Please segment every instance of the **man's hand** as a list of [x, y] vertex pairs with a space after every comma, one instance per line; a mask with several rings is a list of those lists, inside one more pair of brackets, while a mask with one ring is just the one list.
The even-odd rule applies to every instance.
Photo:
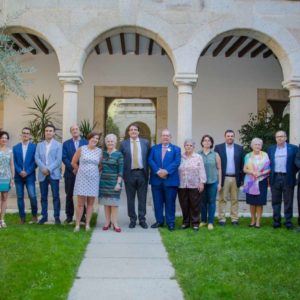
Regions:
[[157, 173], [157, 174], [160, 178], [165, 179], [167, 178], [168, 172], [164, 169], [160, 169]]
[[28, 175], [25, 171], [21, 171], [19, 175], [23, 178], [24, 178]]
[[43, 168], [42, 173], [46, 176], [50, 175], [50, 173], [48, 169], [44, 169]]

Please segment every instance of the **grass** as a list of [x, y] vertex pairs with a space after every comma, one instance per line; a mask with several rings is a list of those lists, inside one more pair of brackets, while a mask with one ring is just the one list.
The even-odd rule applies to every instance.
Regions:
[[[278, 299], [300, 299], [300, 234], [295, 231], [288, 231], [284, 228], [274, 230], [271, 225], [272, 219], [263, 219], [262, 229], [249, 228], [250, 219], [242, 218], [238, 227], [227, 225], [223, 228], [218, 226], [212, 231], [202, 228], [197, 232], [193, 232], [191, 229], [181, 230], [170, 232], [166, 229], [160, 229], [163, 241], [176, 272], [176, 277], [184, 293], [185, 299], [195, 300], [208, 299], [240, 299], [244, 300], [253, 299], [273, 300]], [[179, 217], [176, 221], [178, 227], [182, 224]]]
[[[74, 279], [88, 243], [90, 239], [91, 233], [83, 231], [73, 234], [73, 226], [67, 225], [56, 226], [56, 225], [18, 225], [19, 217], [15, 214], [6, 214], [6, 220], [7, 228], [0, 230], [0, 300], [29, 300], [40, 299], [47, 300], [66, 299]], [[96, 217], [94, 215], [92, 223], [94, 226]]]

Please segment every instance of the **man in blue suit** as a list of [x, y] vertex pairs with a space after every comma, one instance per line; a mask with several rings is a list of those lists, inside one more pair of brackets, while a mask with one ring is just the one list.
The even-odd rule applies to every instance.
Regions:
[[127, 200], [128, 215], [130, 219], [129, 228], [133, 228], [136, 226], [137, 216], [135, 209], [135, 198], [137, 193], [138, 203], [138, 213], [139, 225], [146, 230], [148, 227], [146, 220], [146, 206], [148, 183], [148, 156], [150, 147], [148, 140], [139, 137], [139, 128], [137, 124], [131, 124], [128, 129], [129, 136], [130, 138], [123, 141], [120, 146], [120, 152], [122, 152], [124, 159], [124, 178]]
[[166, 223], [170, 231], [175, 230], [175, 204], [179, 182], [179, 177], [178, 170], [181, 160], [181, 149], [178, 147], [170, 143], [171, 139], [171, 132], [167, 129], [163, 129], [161, 136], [161, 144], [154, 145], [151, 149], [148, 161], [151, 170], [150, 177], [150, 183], [152, 188], [152, 192], [155, 214], [156, 222], [150, 227], [153, 228], [163, 227], [164, 223], [164, 206], [165, 208]]
[[299, 144], [297, 155], [296, 153], [295, 163], [297, 167], [299, 172], [298, 173], [298, 183], [297, 194], [298, 210], [298, 230], [300, 233], [300, 146]]
[[222, 180], [221, 184], [222, 188], [219, 194], [218, 207], [218, 217], [220, 226], [224, 226], [226, 222], [225, 212], [227, 201], [230, 197], [231, 203], [231, 212], [230, 216], [232, 225], [238, 225], [238, 196], [239, 188], [243, 181], [243, 166], [244, 152], [242, 146], [234, 143], [235, 138], [235, 134], [233, 130], [229, 129], [226, 130], [224, 135], [225, 139], [225, 143], [220, 144], [215, 146], [215, 150], [219, 155], [221, 159], [222, 176]]
[[31, 129], [25, 126], [22, 130], [21, 139], [21, 143], [16, 144], [13, 148], [13, 153], [15, 172], [15, 183], [17, 198], [18, 210], [19, 208], [20, 223], [24, 224], [26, 220], [26, 217], [24, 201], [24, 186], [26, 186], [27, 192], [30, 200], [32, 217], [31, 223], [37, 223], [37, 201], [35, 183], [36, 178], [35, 173], [36, 166], [35, 161], [35, 157], [36, 145], [30, 142], [31, 134]]
[[39, 222], [39, 224], [43, 224], [48, 221], [48, 190], [49, 184], [51, 187], [53, 202], [55, 224], [61, 224], [60, 217], [60, 208], [59, 185], [59, 181], [61, 177], [62, 149], [62, 144], [58, 142], [54, 139], [55, 131], [55, 127], [52, 125], [47, 125], [45, 129], [45, 141], [38, 143], [35, 155], [35, 160], [38, 167], [38, 178], [40, 185], [42, 213], [42, 217]]
[[284, 205], [285, 226], [288, 230], [293, 228], [292, 220], [293, 214], [293, 205], [294, 189], [296, 182], [296, 178], [297, 168], [295, 162], [296, 155], [299, 147], [286, 143], [287, 136], [285, 131], [280, 130], [275, 133], [276, 145], [271, 145], [268, 150], [268, 153], [271, 164], [270, 183], [272, 196], [273, 218], [273, 228], [277, 228], [281, 227], [281, 203], [283, 197]]
[[[76, 176], [73, 168], [71, 164], [72, 159], [77, 149], [82, 146], [88, 144], [87, 139], [81, 138], [79, 126], [75, 124], [75, 125], [71, 126], [70, 131], [72, 138], [71, 138], [63, 143], [62, 161], [65, 165], [64, 179], [65, 183], [66, 201], [66, 206], [65, 210], [66, 214], [66, 218], [65, 223], [71, 223], [73, 219], [74, 211], [74, 206], [73, 195]], [[85, 210], [80, 221], [85, 222]]]

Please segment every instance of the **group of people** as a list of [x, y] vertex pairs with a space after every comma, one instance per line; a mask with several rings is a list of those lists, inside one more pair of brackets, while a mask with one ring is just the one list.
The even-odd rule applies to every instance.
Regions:
[[[147, 229], [146, 212], [146, 201], [149, 182], [151, 187], [156, 222], [150, 228], [166, 227], [172, 232], [175, 228], [175, 203], [178, 196], [183, 218], [181, 229], [192, 227], [195, 232], [206, 225], [210, 231], [214, 228], [217, 195], [219, 195], [218, 204], [218, 219], [220, 227], [226, 225], [226, 202], [231, 200], [230, 216], [232, 225], [237, 226], [239, 221], [238, 206], [238, 193], [241, 186], [246, 194], [246, 201], [250, 206], [251, 220], [250, 227], [260, 228], [263, 208], [267, 200], [268, 183], [271, 187], [273, 214], [273, 228], [281, 227], [281, 205], [283, 199], [284, 207], [285, 225], [287, 229], [292, 229], [293, 204], [294, 188], [296, 184], [296, 174], [300, 166], [300, 149], [296, 146], [287, 143], [286, 133], [280, 129], [275, 135], [276, 143], [269, 148], [267, 153], [262, 151], [263, 141], [255, 137], [251, 143], [252, 152], [245, 154], [242, 146], [235, 143], [235, 134], [233, 130], [225, 130], [224, 143], [214, 146], [214, 139], [208, 133], [201, 138], [201, 151], [195, 152], [195, 142], [191, 139], [185, 139], [183, 154], [179, 147], [171, 143], [171, 132], [165, 128], [161, 134], [161, 143], [150, 147], [149, 140], [139, 137], [140, 130], [137, 124], [131, 124], [128, 130], [129, 138], [122, 141], [118, 150], [116, 134], [108, 134], [105, 138], [105, 151], [98, 147], [100, 137], [99, 133], [91, 132], [86, 139], [81, 137], [78, 125], [73, 125], [70, 129], [71, 138], [62, 144], [55, 140], [55, 126], [47, 125], [45, 129], [45, 140], [36, 145], [30, 142], [31, 136], [30, 128], [24, 127], [21, 134], [21, 141], [11, 149], [8, 147], [9, 133], [0, 131], [0, 183], [1, 203], [0, 228], [6, 227], [5, 216], [8, 192], [13, 184], [15, 185], [21, 225], [26, 222], [24, 199], [24, 187], [26, 186], [31, 205], [32, 223], [45, 224], [48, 220], [48, 190], [50, 185], [52, 194], [55, 224], [60, 224], [60, 206], [59, 183], [61, 176], [62, 161], [65, 166], [64, 176], [66, 199], [66, 223], [71, 223], [75, 214], [75, 232], [80, 231], [80, 223], [84, 221], [86, 231], [90, 230], [90, 224], [95, 198], [99, 198], [100, 204], [104, 205], [105, 218], [104, 231], [112, 227], [115, 232], [121, 232], [118, 222], [118, 207], [120, 203], [120, 193], [124, 182], [126, 192], [129, 223], [129, 228], [134, 229], [138, 223], [142, 228]], [[41, 219], [37, 218], [37, 199], [35, 186], [36, 176], [36, 166], [41, 196]], [[298, 181], [298, 208], [300, 209], [300, 175]], [[75, 212], [73, 197], [77, 195], [77, 204]], [[136, 213], [135, 202], [137, 195], [138, 209]], [[300, 210], [298, 223], [300, 226]]]

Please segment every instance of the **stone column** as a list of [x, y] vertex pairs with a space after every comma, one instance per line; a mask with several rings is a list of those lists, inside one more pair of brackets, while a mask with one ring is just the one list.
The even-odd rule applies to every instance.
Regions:
[[173, 82], [177, 86], [178, 90], [178, 113], [177, 122], [178, 126], [177, 131], [177, 145], [182, 148], [184, 143], [184, 140], [188, 138], [192, 138], [192, 91], [193, 87], [197, 81], [198, 75], [196, 74], [178, 74], [174, 76]]
[[63, 142], [70, 137], [69, 130], [72, 125], [77, 123], [77, 117], [78, 95], [78, 87], [82, 80], [82, 76], [77, 74], [62, 73], [58, 73], [59, 79], [63, 85], [63, 111], [62, 134]]
[[290, 105], [290, 127], [289, 142], [296, 145], [299, 145], [300, 141], [300, 79], [298, 80], [294, 80], [288, 81], [283, 83], [284, 88], [288, 89], [289, 91]]

